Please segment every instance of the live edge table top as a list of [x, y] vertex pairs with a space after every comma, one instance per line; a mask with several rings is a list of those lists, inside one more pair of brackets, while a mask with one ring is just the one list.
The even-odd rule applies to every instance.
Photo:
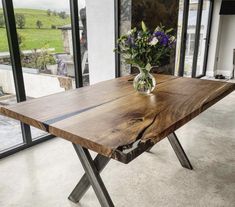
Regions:
[[0, 114], [22, 121], [22, 122], [38, 128], [56, 136], [66, 139], [105, 156], [113, 158], [124, 163], [129, 162], [155, 144], [227, 95], [235, 89], [235, 84], [222, 82], [196, 79], [179, 77], [164, 75], [155, 75], [157, 82], [157, 86], [151, 95], [141, 95], [134, 91], [132, 84], [133, 76], [129, 76], [103, 82], [90, 86], [35, 99], [9, 106], [0, 108]]

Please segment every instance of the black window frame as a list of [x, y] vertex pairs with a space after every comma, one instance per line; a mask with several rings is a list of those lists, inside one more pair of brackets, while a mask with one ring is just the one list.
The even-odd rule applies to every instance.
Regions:
[[[197, 69], [198, 57], [200, 42], [200, 36], [201, 22], [203, 7], [203, 0], [199, 0], [198, 3], [197, 14], [197, 18], [195, 36], [195, 44], [193, 56], [192, 71], [191, 77], [194, 78], [200, 78], [206, 75], [206, 70], [208, 61], [208, 57], [210, 41], [210, 36], [212, 21], [214, 4], [214, 0], [210, 0], [209, 14], [207, 31], [206, 38], [206, 42], [204, 58], [202, 69], [203, 73], [197, 76], [196, 75]], [[179, 65], [178, 76], [184, 76], [184, 70], [186, 46], [187, 36], [188, 22], [189, 10], [190, 0], [184, 0], [183, 14], [182, 33], [181, 39], [180, 42], [181, 42], [180, 55], [179, 60], [180, 58]]]

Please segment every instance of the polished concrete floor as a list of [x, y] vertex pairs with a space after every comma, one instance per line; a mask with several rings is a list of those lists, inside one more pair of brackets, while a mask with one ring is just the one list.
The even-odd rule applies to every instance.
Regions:
[[[127, 207], [131, 206], [138, 207], [183, 207], [187, 206], [200, 207], [235, 207], [235, 91], [176, 132], [194, 168], [193, 172], [181, 167], [167, 139], [165, 139], [159, 143], [152, 149], [151, 153], [145, 153], [129, 164], [125, 165], [112, 160], [102, 174], [103, 179], [109, 192], [116, 206]], [[74, 204], [67, 200], [67, 197], [83, 173], [82, 168], [71, 144], [63, 139], [56, 138], [4, 159], [0, 160], [0, 207], [6, 207], [10, 206], [15, 207], [93, 207], [100, 206], [92, 189], [89, 190], [79, 204]]]

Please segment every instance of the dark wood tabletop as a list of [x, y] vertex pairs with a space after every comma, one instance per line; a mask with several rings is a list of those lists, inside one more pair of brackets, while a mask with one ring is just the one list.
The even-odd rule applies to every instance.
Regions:
[[22, 121], [27, 124], [38, 128], [56, 136], [66, 139], [105, 156], [113, 158], [124, 163], [129, 162], [165, 137], [170, 134], [227, 95], [235, 89], [235, 84], [223, 82], [179, 77], [164, 75], [155, 75], [157, 82], [157, 86], [151, 95], [141, 95], [134, 91], [132, 84], [133, 76], [129, 76], [103, 82], [94, 85], [60, 93], [0, 108], [0, 114]]

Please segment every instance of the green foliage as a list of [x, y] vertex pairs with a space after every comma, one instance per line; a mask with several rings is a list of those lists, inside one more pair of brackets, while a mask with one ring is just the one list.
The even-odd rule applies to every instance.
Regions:
[[38, 68], [43, 70], [47, 69], [47, 65], [52, 65], [56, 63], [56, 62], [53, 56], [50, 52], [49, 50], [49, 46], [48, 44], [46, 45], [42, 48], [41, 49], [41, 50], [37, 59], [37, 66], [40, 67]]
[[36, 68], [41, 70], [45, 70], [47, 69], [47, 65], [51, 65], [56, 64], [56, 62], [53, 56], [49, 50], [49, 46], [50, 45], [46, 44], [40, 50], [36, 49], [33, 49], [32, 52], [32, 58], [30, 63], [23, 65], [26, 67]]
[[[35, 24], [37, 20], [39, 20], [43, 22], [43, 28], [51, 29], [51, 25], [60, 26], [62, 26], [70, 23], [70, 18], [67, 18], [63, 19], [58, 16], [56, 12], [57, 11], [53, 11], [51, 16], [48, 16], [47, 14], [47, 10], [28, 9], [24, 9], [16, 8], [14, 10], [16, 14], [23, 14], [25, 17], [25, 28], [31, 28], [29, 29], [35, 28]], [[0, 15], [4, 13], [3, 12], [0, 8]], [[54, 15], [55, 14], [57, 15]]]
[[25, 26], [26, 21], [25, 18], [24, 14], [20, 14], [16, 13], [15, 17], [16, 25], [19, 29], [23, 29]]
[[[63, 19], [58, 16], [57, 15], [56, 11], [53, 11], [51, 16], [48, 16], [46, 10], [28, 9], [22, 9], [16, 8], [14, 9], [16, 14], [23, 14], [25, 17], [25, 25], [24, 29], [18, 31], [19, 34], [24, 36], [25, 38], [24, 45], [20, 48], [23, 50], [31, 50], [35, 48], [40, 48], [44, 46], [42, 45], [48, 44], [53, 48], [55, 48], [55, 52], [64, 52], [63, 47], [63, 41], [61, 35], [61, 30], [53, 29], [56, 27], [68, 24], [70, 23], [70, 19], [69, 18]], [[6, 32], [6, 29], [0, 27], [0, 52], [8, 51], [8, 44]], [[43, 30], [35, 29], [35, 23], [39, 18], [42, 23], [43, 21]], [[0, 9], [0, 19], [3, 14], [3, 13], [2, 9]], [[52, 30], [52, 25], [56, 25], [54, 26]]]
[[120, 53], [127, 64], [131, 64], [140, 68], [143, 68], [149, 72], [152, 66], [161, 66], [165, 58], [168, 58], [172, 49], [175, 43], [175, 37], [171, 35], [172, 29], [165, 30], [163, 25], [158, 26], [154, 31], [150, 31], [142, 20], [141, 25], [142, 29], [138, 31], [135, 27], [126, 34], [121, 36], [118, 40], [118, 47], [114, 50]]
[[142, 30], [145, 32], [147, 32], [147, 28], [143, 20], [141, 23]]
[[52, 11], [49, 9], [47, 11], [47, 15], [50, 16], [51, 16]]
[[58, 16], [63, 19], [66, 19], [68, 16], [65, 11], [62, 11], [58, 13]]
[[[23, 47], [20, 49], [25, 50], [31, 50], [35, 48], [40, 48], [44, 46], [45, 44], [49, 44], [51, 48], [55, 48], [55, 52], [64, 52], [63, 45], [63, 43], [61, 35], [61, 31], [56, 29], [40, 29], [33, 28], [35, 29], [28, 29], [18, 30], [19, 34], [24, 36], [25, 38]], [[6, 29], [4, 28], [0, 28], [0, 52], [8, 51], [8, 45], [7, 40]]]
[[56, 26], [55, 25], [51, 25], [51, 29], [56, 29]]
[[20, 49], [24, 47], [25, 37], [25, 36], [19, 33], [17, 33], [18, 39], [18, 41]]
[[40, 29], [43, 25], [43, 23], [39, 20], [37, 20], [36, 23], [37, 28]]
[[55, 10], [52, 12], [53, 16], [57, 16], [57, 12]]
[[5, 26], [4, 15], [2, 14], [0, 14], [0, 28], [3, 28]]
[[8, 42], [7, 38], [6, 29], [4, 28], [0, 28], [0, 52], [4, 52], [9, 50], [8, 47]]

